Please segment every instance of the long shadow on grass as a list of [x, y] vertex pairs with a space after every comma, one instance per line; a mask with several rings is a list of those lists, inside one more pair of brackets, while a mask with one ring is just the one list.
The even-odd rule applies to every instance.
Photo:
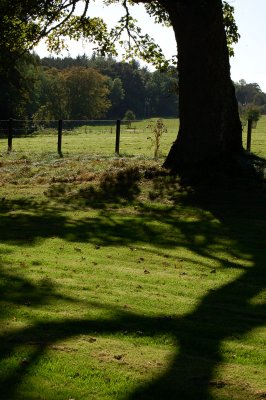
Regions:
[[[180, 348], [168, 370], [155, 381], [137, 389], [129, 398], [130, 400], [141, 399], [151, 399], [155, 400], [170, 399], [200, 399], [204, 400], [218, 398], [211, 394], [213, 388], [219, 389], [228, 385], [237, 386], [238, 382], [215, 380], [216, 369], [223, 360], [221, 353], [221, 347], [224, 340], [229, 339], [238, 342], [242, 336], [250, 332], [255, 328], [265, 324], [266, 304], [252, 304], [252, 300], [265, 288], [266, 277], [265, 268], [266, 254], [265, 256], [266, 240], [265, 230], [266, 224], [266, 216], [265, 195], [249, 193], [230, 190], [223, 193], [205, 192], [194, 198], [194, 205], [199, 205], [216, 216], [229, 231], [230, 236], [234, 239], [236, 248], [228, 251], [232, 254], [249, 254], [252, 258], [253, 268], [243, 268], [243, 272], [237, 279], [215, 290], [211, 290], [191, 313], [173, 322], [169, 330], [179, 344]], [[265, 398], [265, 392], [256, 395], [240, 386], [238, 390], [240, 398]], [[199, 248], [198, 253], [204, 255], [206, 252], [206, 248]], [[225, 259], [221, 266], [228, 267]]]
[[[204, 400], [213, 399], [212, 390], [231, 384], [228, 382], [215, 380], [215, 371], [222, 361], [221, 346], [225, 339], [237, 340], [255, 328], [264, 325], [265, 306], [250, 302], [265, 286], [265, 224], [266, 208], [265, 195], [261, 193], [229, 190], [225, 190], [220, 193], [216, 191], [209, 191], [207, 196], [195, 196], [193, 201], [199, 208], [198, 219], [188, 220], [180, 219], [174, 207], [163, 211], [155, 208], [146, 209], [140, 205], [141, 213], [133, 219], [104, 213], [94, 219], [87, 219], [70, 223], [66, 216], [44, 206], [36, 210], [37, 205], [29, 203], [26, 208], [28, 213], [16, 216], [16, 227], [1, 234], [1, 239], [9, 243], [24, 244], [23, 235], [17, 235], [20, 230], [27, 234], [27, 238], [33, 245], [36, 238], [56, 236], [71, 240], [96, 241], [106, 245], [152, 242], [156, 245], [169, 249], [181, 245], [200, 255], [220, 262], [221, 267], [228, 268], [233, 266], [227, 260], [217, 256], [211, 248], [219, 237], [221, 227], [226, 230], [231, 242], [234, 241], [234, 249], [227, 249], [230, 255], [245, 254], [251, 258], [253, 267], [239, 267], [242, 272], [237, 279], [207, 293], [192, 312], [180, 317], [167, 318], [142, 316], [113, 308], [114, 317], [110, 319], [93, 320], [87, 319], [67, 319], [56, 322], [37, 321], [28, 327], [19, 329], [0, 338], [1, 356], [4, 361], [20, 344], [32, 344], [32, 351], [26, 362], [16, 366], [3, 377], [0, 393], [4, 394], [1, 398], [7, 400], [15, 400], [19, 385], [30, 370], [50, 346], [61, 340], [82, 334], [114, 334], [127, 331], [130, 336], [141, 330], [146, 336], [155, 336], [162, 333], [174, 337], [178, 347], [167, 370], [152, 382], [140, 387], [126, 399], [168, 400], [185, 399]], [[15, 292], [8, 294], [3, 292], [3, 301], [16, 303]], [[41, 304], [43, 293], [36, 287], [34, 290], [37, 301]], [[152, 225], [159, 217], [165, 226], [158, 233], [158, 226]], [[256, 399], [255, 395], [247, 390], [242, 392], [243, 398]], [[213, 218], [205, 215], [211, 215], [220, 221], [219, 227], [213, 223]], [[205, 239], [198, 244], [195, 240], [196, 234]], [[9, 203], [5, 212], [10, 213], [14, 206]], [[50, 228], [43, 234], [43, 224]], [[8, 216], [3, 216], [2, 224], [8, 224], [5, 220]], [[50, 295], [55, 292], [51, 287]], [[169, 190], [168, 182], [165, 189]]]

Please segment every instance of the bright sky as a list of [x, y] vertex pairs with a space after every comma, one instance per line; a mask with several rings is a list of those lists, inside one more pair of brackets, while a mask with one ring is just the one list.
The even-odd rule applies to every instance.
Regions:
[[[235, 47], [235, 55], [231, 60], [231, 70], [232, 78], [235, 82], [243, 78], [249, 83], [254, 82], [258, 83], [263, 91], [266, 92], [266, 0], [228, 0], [229, 3], [235, 7], [235, 17], [241, 37], [239, 42]], [[176, 48], [175, 41], [172, 29], [163, 27], [153, 23], [150, 17], [146, 16], [144, 9], [140, 4], [132, 8], [133, 16], [140, 21], [140, 25], [145, 28], [145, 31], [150, 34], [162, 48], [165, 54], [169, 58], [176, 53]], [[118, 6], [103, 7], [100, 1], [96, 0], [92, 5], [90, 16], [100, 16], [107, 21], [112, 26], [121, 15], [122, 8]], [[84, 54], [90, 55], [92, 47], [88, 44], [73, 42], [69, 42], [69, 53], [63, 52], [61, 56], [71, 55], [73, 57]], [[44, 43], [36, 48], [36, 52], [42, 57], [50, 55], [45, 49]]]

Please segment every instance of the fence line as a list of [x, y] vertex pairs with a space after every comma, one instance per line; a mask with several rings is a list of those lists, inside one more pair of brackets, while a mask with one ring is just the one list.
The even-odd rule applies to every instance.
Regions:
[[[14, 138], [23, 137], [33, 137], [37, 133], [38, 137], [42, 132], [47, 133], [47, 131], [57, 134], [57, 152], [60, 157], [63, 157], [63, 152], [62, 148], [64, 144], [63, 136], [67, 137], [67, 132], [77, 128], [85, 128], [85, 133], [98, 133], [102, 132], [97, 128], [103, 128], [104, 133], [108, 132], [106, 127], [110, 128], [110, 133], [114, 135], [114, 153], [118, 155], [120, 154], [121, 127], [126, 126], [127, 131], [131, 133], [140, 132], [140, 127], [136, 128], [137, 123], [147, 122], [145, 120], [139, 121], [109, 120], [41, 120], [35, 121], [23, 120], [10, 119], [6, 120], [0, 120], [0, 135], [3, 137], [7, 137], [7, 151], [12, 153], [13, 141]], [[244, 136], [246, 135], [246, 142], [245, 147], [250, 153], [252, 142], [252, 136], [253, 130], [259, 127], [259, 132], [266, 131], [266, 115], [258, 121], [258, 124], [256, 128], [256, 122], [250, 119], [242, 124]], [[147, 123], [142, 126], [143, 133], [148, 128]], [[177, 134], [177, 125], [172, 129], [175, 129], [175, 135]], [[131, 127], [134, 122], [135, 126]], [[168, 120], [173, 122], [173, 119]]]
[[[119, 156], [120, 140], [120, 130], [121, 124], [130, 124], [134, 121], [108, 120], [88, 120], [90, 121], [82, 120], [52, 120], [48, 121], [44, 120], [40, 120], [36, 121], [29, 126], [28, 125], [29, 122], [25, 120], [20, 120], [11, 119], [7, 120], [0, 120], [0, 129], [4, 134], [6, 129], [8, 142], [7, 151], [10, 153], [12, 150], [14, 131], [26, 131], [26, 136], [29, 136], [28, 130], [36, 130], [45, 124], [49, 123], [48, 124], [53, 126], [52, 129], [54, 129], [54, 125], [57, 124], [57, 152], [61, 158], [63, 157], [62, 148], [62, 141], [63, 127], [67, 129], [66, 123], [68, 124], [70, 123], [76, 127], [79, 126], [83, 126], [84, 124], [94, 126], [108, 126], [113, 125], [116, 127], [115, 146], [115, 153]], [[13, 123], [25, 123], [26, 127], [22, 128], [15, 128]]]

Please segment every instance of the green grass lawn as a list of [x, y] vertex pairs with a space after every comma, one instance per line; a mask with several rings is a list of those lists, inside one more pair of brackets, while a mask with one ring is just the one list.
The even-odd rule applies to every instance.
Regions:
[[266, 208], [265, 193], [249, 182], [245, 186], [229, 183], [218, 191], [210, 185], [202, 191], [182, 187], [178, 178], [166, 176], [160, 166], [162, 160], [155, 161], [150, 157], [93, 157], [80, 151], [60, 159], [53, 153], [34, 154], [25, 150], [7, 154], [3, 152], [0, 161], [1, 176], [0, 191], [0, 291], [1, 298], [0, 353], [0, 400], [112, 400], [177, 400], [252, 400], [265, 398], [265, 314]]

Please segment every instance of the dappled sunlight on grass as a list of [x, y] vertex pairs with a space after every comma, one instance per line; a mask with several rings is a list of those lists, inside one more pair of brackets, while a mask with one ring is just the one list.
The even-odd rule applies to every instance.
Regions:
[[[3, 400], [19, 400], [43, 398], [50, 400], [83, 399], [196, 399], [258, 399], [263, 390], [263, 316], [265, 311], [262, 292], [265, 281], [265, 193], [229, 188], [218, 191], [198, 191], [192, 187], [184, 187], [178, 177], [170, 177], [155, 163], [118, 160], [109, 161], [110, 174], [98, 166], [86, 165], [70, 160], [68, 165], [60, 161], [53, 165], [42, 183], [37, 183], [34, 170], [26, 186], [19, 182], [0, 187], [0, 243], [1, 325], [0, 334], [1, 360], [1, 391]], [[67, 168], [71, 169], [72, 161], [76, 168], [67, 182]]]

